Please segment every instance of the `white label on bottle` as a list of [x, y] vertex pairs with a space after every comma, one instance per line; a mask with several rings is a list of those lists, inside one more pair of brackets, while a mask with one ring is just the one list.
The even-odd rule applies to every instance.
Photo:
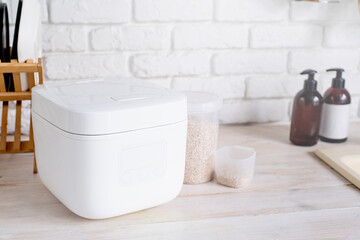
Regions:
[[320, 129], [320, 136], [331, 139], [337, 140], [344, 139], [348, 137], [349, 126], [350, 112], [350, 104], [342, 105], [326, 104], [326, 102], [323, 106]]

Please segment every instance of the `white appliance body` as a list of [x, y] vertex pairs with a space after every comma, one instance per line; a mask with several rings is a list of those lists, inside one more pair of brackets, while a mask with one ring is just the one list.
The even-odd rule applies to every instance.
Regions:
[[[175, 198], [181, 190], [184, 176], [187, 122], [186, 116], [180, 121], [162, 125], [113, 133], [87, 135], [83, 134], [75, 134], [60, 128], [36, 112], [39, 106], [43, 106], [43, 100], [37, 96], [39, 87], [35, 87], [33, 103], [33, 121], [36, 157], [39, 176], [46, 187], [70, 210], [80, 216], [91, 219], [100, 219], [112, 217], [137, 211], [163, 204]], [[82, 121], [87, 118], [82, 115]], [[43, 113], [47, 112], [43, 108]]]

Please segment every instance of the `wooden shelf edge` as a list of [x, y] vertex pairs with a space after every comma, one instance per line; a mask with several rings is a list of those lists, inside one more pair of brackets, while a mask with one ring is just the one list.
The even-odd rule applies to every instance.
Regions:
[[18, 101], [27, 100], [31, 100], [31, 92], [29, 91], [25, 91], [27, 92], [1, 92], [0, 95], [0, 101]]
[[29, 153], [34, 152], [34, 150], [33, 143], [29, 141], [24, 141], [20, 142], [20, 150], [15, 148], [15, 143], [13, 142], [7, 142], [6, 145], [6, 151], [2, 150], [1, 152], [0, 150], [0, 154], [4, 154], [21, 153]]

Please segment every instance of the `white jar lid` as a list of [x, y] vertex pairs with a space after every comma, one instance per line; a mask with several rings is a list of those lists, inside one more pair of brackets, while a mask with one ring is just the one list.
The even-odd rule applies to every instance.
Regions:
[[187, 92], [183, 92], [187, 97], [188, 108], [188, 112], [195, 113], [202, 113], [215, 112], [220, 110], [222, 106], [222, 99], [219, 97], [217, 95], [205, 92], [189, 91], [185, 91]]

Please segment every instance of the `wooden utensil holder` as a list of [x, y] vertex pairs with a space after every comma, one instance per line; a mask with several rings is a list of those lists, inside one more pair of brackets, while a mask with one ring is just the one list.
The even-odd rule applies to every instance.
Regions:
[[[31, 90], [35, 85], [35, 73], [38, 73], [39, 77], [39, 84], [43, 84], [43, 71], [41, 57], [37, 63], [33, 63], [33, 60], [28, 60], [24, 63], [18, 63], [17, 60], [13, 60], [9, 63], [0, 63], [0, 101], [3, 102], [2, 111], [2, 119], [0, 141], [0, 154], [19, 153], [25, 153], [34, 152], [34, 144], [32, 122], [30, 112], [30, 119], [29, 140], [22, 140], [21, 135], [21, 121], [22, 101], [27, 100], [31, 100]], [[7, 132], [9, 104], [9, 101], [16, 101], [16, 109], [15, 126], [14, 141], [8, 141]], [[15, 92], [10, 92], [7, 91], [4, 77], [4, 73], [12, 74]], [[26, 73], [27, 75], [29, 90], [25, 91], [21, 91], [21, 86], [20, 73]], [[36, 159], [34, 153], [34, 173], [37, 173]]]

